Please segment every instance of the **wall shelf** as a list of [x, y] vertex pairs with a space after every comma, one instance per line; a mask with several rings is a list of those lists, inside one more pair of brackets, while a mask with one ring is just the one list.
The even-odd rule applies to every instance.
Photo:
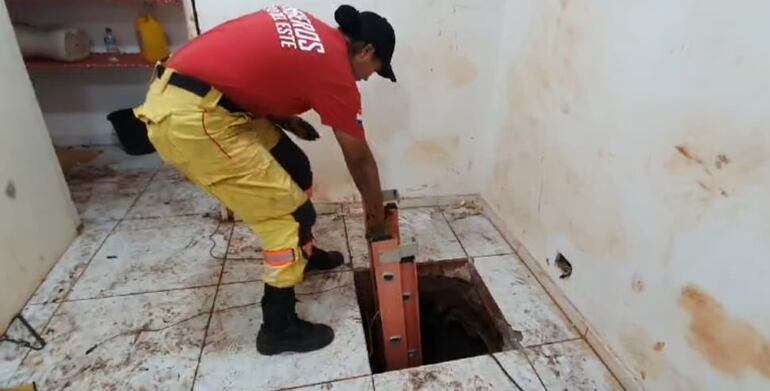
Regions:
[[25, 59], [28, 69], [79, 69], [102, 68], [150, 68], [155, 65], [148, 62], [138, 53], [104, 54], [106, 53], [94, 53], [85, 59], [77, 62], [63, 62], [44, 59]]

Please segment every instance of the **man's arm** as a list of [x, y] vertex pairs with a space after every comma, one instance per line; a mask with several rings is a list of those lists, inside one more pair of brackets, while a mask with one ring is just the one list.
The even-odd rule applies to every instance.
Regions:
[[365, 139], [356, 137], [335, 129], [334, 133], [342, 150], [349, 171], [362, 197], [366, 216], [367, 233], [371, 235], [386, 234], [385, 228], [383, 200], [377, 164]]

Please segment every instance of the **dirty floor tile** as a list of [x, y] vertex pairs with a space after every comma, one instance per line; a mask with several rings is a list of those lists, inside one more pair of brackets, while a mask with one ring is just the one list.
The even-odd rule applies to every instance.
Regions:
[[123, 218], [129, 209], [146, 187], [152, 175], [149, 174], [137, 177], [126, 178], [116, 181], [78, 182], [70, 183], [70, 191], [74, 202], [83, 221], [98, 221], [115, 220]]
[[136, 390], [141, 389], [190, 390], [215, 290], [211, 287], [195, 289], [143, 294], [112, 298], [63, 303], [49, 324], [44, 334], [49, 343], [43, 351], [30, 353], [19, 368], [13, 379], [18, 383], [35, 381], [42, 390], [64, 389], [83, 390]]
[[73, 289], [68, 299], [81, 299], [153, 291], [194, 287], [217, 284], [222, 267], [222, 260], [227, 243], [232, 227], [230, 223], [219, 223], [216, 219], [196, 216], [154, 219], [124, 220], [105, 242]]
[[619, 391], [623, 389], [585, 341], [577, 340], [542, 346], [530, 349], [530, 356], [537, 372], [542, 379], [547, 389], [552, 390], [570, 389], [585, 390], [606, 390]]
[[419, 208], [417, 209], [405, 209], [399, 210], [401, 237], [403, 241], [411, 237], [417, 238], [418, 246], [417, 262], [433, 262], [438, 261], [464, 259], [466, 255], [439, 208]]
[[343, 254], [346, 264], [350, 264], [350, 254], [348, 248], [348, 243], [344, 219], [342, 215], [319, 215], [313, 230], [315, 241], [315, 245], [319, 248], [328, 251], [337, 251]]
[[301, 318], [330, 325], [335, 330], [335, 341], [322, 350], [301, 354], [285, 354], [273, 356], [262, 356], [256, 352], [256, 335], [262, 320], [261, 307], [258, 303], [262, 297], [263, 283], [257, 282], [227, 285], [221, 287], [209, 330], [196, 381], [196, 390], [250, 390], [295, 387], [369, 375], [368, 355], [356, 298], [352, 272], [342, 272], [310, 276], [297, 289], [298, 304], [297, 309]]
[[[261, 279], [263, 267], [262, 262], [263, 258], [261, 244], [256, 236], [245, 223], [236, 223], [229, 249], [222, 281], [228, 283], [253, 281]], [[336, 215], [318, 215], [316, 224], [313, 229], [317, 247], [329, 251], [340, 251], [345, 258], [345, 263], [349, 264], [350, 260], [343, 217]], [[340, 271], [340, 269], [333, 270]]]
[[374, 390], [371, 377], [369, 376], [324, 383], [316, 385], [297, 388], [293, 390], [302, 391], [372, 391]]
[[222, 283], [228, 283], [254, 281], [261, 279], [263, 254], [262, 253], [261, 244], [256, 236], [246, 224], [241, 222], [236, 222], [234, 227], [228, 250], [227, 257], [222, 278]]
[[228, 259], [225, 261], [225, 265], [222, 277], [222, 283], [225, 284], [262, 280], [263, 263], [263, 259], [245, 259], [237, 258], [235, 259]]
[[450, 224], [468, 255], [472, 257], [496, 255], [509, 254], [513, 253], [512, 249], [506, 242], [497, 230], [485, 216], [477, 214], [467, 214], [445, 213]]
[[57, 148], [57, 154], [68, 182], [116, 181], [128, 177], [144, 174], [151, 174], [161, 166], [160, 158], [155, 154], [151, 154], [139, 156], [132, 156], [127, 154], [118, 147], [114, 146], [102, 146], [96, 147], [80, 148], [76, 147], [70, 148]]
[[[526, 355], [517, 349], [499, 353], [495, 353], [495, 356], [502, 367], [523, 391], [546, 391], [533, 367], [529, 362]], [[531, 361], [535, 358], [533, 352], [527, 352]]]
[[232, 238], [228, 252], [227, 259], [263, 259], [262, 248], [260, 240], [246, 223], [240, 222], [236, 222], [234, 228]]
[[[12, 378], [17, 368], [27, 354], [32, 350], [9, 342], [0, 342], [0, 387], [12, 384]], [[38, 333], [42, 333], [46, 325], [53, 315], [57, 307], [57, 304], [45, 304], [41, 305], [27, 305], [22, 312], [23, 316]], [[15, 320], [7, 331], [7, 336], [14, 339], [24, 340], [37, 345], [36, 341], [19, 320]]]
[[375, 390], [380, 391], [421, 390], [434, 391], [457, 390], [515, 390], [515, 386], [491, 356], [484, 355], [476, 357], [420, 367], [374, 375]]
[[508, 324], [515, 330], [522, 332], [523, 336], [522, 345], [529, 346], [560, 341], [580, 336], [559, 309], [521, 261], [514, 255], [503, 255], [499, 256], [474, 258], [474, 266], [486, 285], [493, 298], [499, 307]]
[[195, 184], [183, 179], [173, 179], [171, 180], [153, 180], [128, 214], [126, 218], [163, 217], [209, 213], [213, 216], [219, 213], [219, 202]]
[[359, 214], [360, 215], [348, 215], [344, 216], [349, 246], [350, 250], [351, 262], [354, 269], [366, 269], [370, 267], [367, 243], [365, 236], [365, 225], [363, 216]]
[[154, 178], [155, 181], [163, 181], [167, 180], [178, 181], [186, 181], [185, 175], [178, 170], [174, 167], [170, 165], [163, 165], [157, 172]]
[[160, 158], [156, 153], [141, 155], [129, 155], [122, 150], [119, 146], [102, 146], [97, 148], [102, 151], [97, 158], [90, 162], [89, 167], [105, 167], [116, 172], [128, 173], [140, 171], [147, 172], [152, 172], [158, 169], [163, 164]]
[[118, 223], [117, 220], [98, 223], [85, 222], [83, 230], [70, 246], [64, 254], [54, 266], [34, 295], [30, 300], [30, 304], [51, 303], [62, 301], [87, 266], [108, 235]]

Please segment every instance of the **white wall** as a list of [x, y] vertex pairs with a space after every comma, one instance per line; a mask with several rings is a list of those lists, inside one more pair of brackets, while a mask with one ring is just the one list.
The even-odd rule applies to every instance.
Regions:
[[[114, 144], [117, 140], [106, 116], [110, 111], [137, 106], [144, 97], [151, 72], [150, 68], [122, 69], [59, 69], [31, 70], [30, 75], [52, 138], [57, 145]], [[11, 19], [16, 23], [27, 23], [39, 26], [70, 26], [84, 29], [92, 39], [92, 52], [104, 52], [103, 38], [105, 26], [112, 28], [121, 51], [138, 53], [139, 49], [134, 28], [134, 21], [142, 7], [141, 2], [133, 4], [129, 2], [115, 3], [82, 2], [59, 4], [52, 2], [10, 2]], [[159, 4], [154, 6], [153, 12], [165, 29], [170, 43], [174, 49], [187, 41], [187, 29], [182, 4]]]
[[[498, 76], [497, 113], [499, 131], [482, 140], [478, 175], [487, 174], [483, 194], [505, 223], [506, 229], [519, 239], [584, 315], [592, 331], [610, 345], [648, 390], [770, 390], [770, 261], [770, 77], [770, 48], [767, 44], [769, 4], [763, 1], [646, 1], [593, 2], [564, 0], [517, 0], [506, 3], [507, 24]], [[559, 251], [571, 261], [575, 271], [569, 279], [560, 280], [552, 261]]]
[[0, 97], [0, 115], [3, 119], [0, 134], [0, 217], [0, 306], [0, 329], [4, 329], [14, 314], [18, 312], [40, 283], [50, 268], [64, 251], [76, 233], [78, 218], [55, 154], [21, 57], [7, 13], [5, 3], [0, 3], [0, 83], [3, 87], [3, 93]]
[[[370, 0], [349, 2], [361, 10], [373, 10], [388, 18], [395, 27], [397, 41], [393, 65], [399, 81], [396, 85], [377, 76], [360, 85], [363, 98], [363, 116], [369, 139], [377, 158], [384, 186], [399, 189], [403, 195], [466, 194], [479, 192], [480, 182], [469, 175], [476, 158], [475, 137], [487, 129], [490, 110], [488, 96], [495, 86], [493, 75], [500, 37], [499, 10], [504, 4], [503, 0], [485, 1], [455, 0], [386, 1]], [[323, 129], [321, 140], [300, 145], [309, 153], [316, 175], [316, 198], [320, 200], [350, 199], [358, 195], [353, 185], [333, 136], [328, 129]], [[274, 3], [265, 1], [232, 0], [225, 8], [217, 0], [196, 0], [201, 30], [205, 31], [226, 20], [258, 10]], [[334, 26], [333, 13], [339, 3], [300, 0], [287, 3], [308, 11]]]

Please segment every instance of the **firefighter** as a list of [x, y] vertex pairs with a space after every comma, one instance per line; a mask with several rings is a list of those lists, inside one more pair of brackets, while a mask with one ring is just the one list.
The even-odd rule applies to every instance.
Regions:
[[395, 44], [395, 35], [389, 21], [373, 12], [361, 12], [345, 4], [335, 11], [336, 28], [306, 12], [292, 7], [273, 6], [224, 23], [189, 42], [157, 68], [143, 104], [133, 110], [135, 115], [147, 125], [149, 138], [163, 160], [176, 168], [243, 219], [261, 240], [264, 254], [264, 294], [261, 301], [263, 321], [257, 336], [257, 350], [264, 355], [318, 350], [331, 343], [335, 335], [331, 327], [301, 319], [296, 315], [294, 287], [301, 282], [305, 271], [333, 269], [344, 262], [340, 252], [325, 251], [314, 246], [311, 228], [317, 217], [310, 199], [313, 180], [307, 155], [284, 133], [284, 129], [303, 139], [314, 140], [320, 136], [315, 129], [296, 115], [312, 109], [318, 113], [323, 124], [332, 128], [352, 177], [364, 201], [367, 236], [385, 234], [383, 203], [377, 165], [366, 140], [361, 115], [361, 100], [356, 81], [367, 80], [374, 72], [396, 82], [390, 63]]

